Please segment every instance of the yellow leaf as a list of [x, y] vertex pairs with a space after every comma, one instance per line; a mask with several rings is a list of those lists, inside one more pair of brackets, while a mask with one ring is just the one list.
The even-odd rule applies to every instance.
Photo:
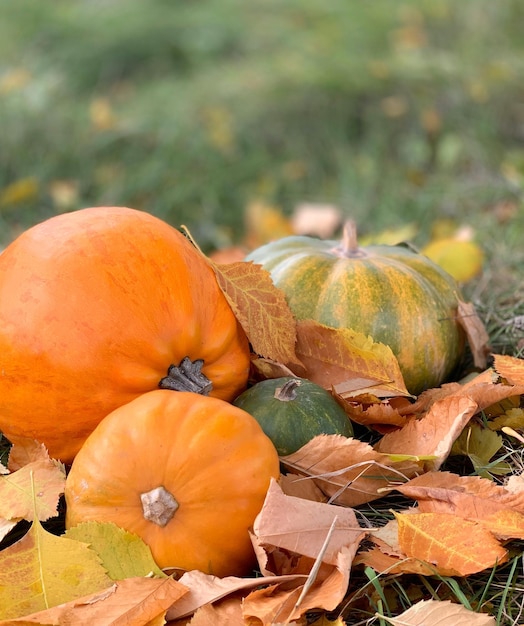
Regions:
[[36, 198], [39, 192], [39, 185], [37, 179], [33, 177], [26, 177], [18, 180], [5, 187], [4, 189], [0, 191], [0, 208], [3, 208], [19, 204], [33, 200]]
[[417, 233], [417, 227], [415, 223], [409, 223], [397, 228], [384, 230], [380, 232], [362, 237], [359, 237], [359, 243], [361, 246], [374, 245], [396, 245], [403, 242], [411, 241]]
[[297, 339], [296, 354], [307, 370], [301, 375], [328, 389], [332, 389], [344, 398], [348, 387], [350, 396], [354, 391], [351, 381], [355, 379], [362, 381], [361, 385], [370, 393], [394, 396], [409, 396], [397, 360], [389, 346], [373, 341], [370, 337], [349, 329], [329, 327], [311, 320], [297, 322]]
[[291, 223], [283, 214], [279, 208], [265, 203], [261, 201], [253, 201], [246, 206], [245, 215], [245, 229], [246, 233], [245, 242], [246, 246], [250, 249], [254, 249], [267, 242], [293, 234], [293, 229]]
[[451, 237], [433, 241], [423, 248], [422, 252], [451, 275], [460, 283], [468, 282], [477, 276], [482, 270], [484, 259], [484, 251], [474, 242]]
[[110, 130], [116, 126], [116, 117], [114, 113], [110, 102], [107, 98], [97, 97], [92, 100], [89, 107], [89, 114], [91, 123], [95, 130], [100, 131]]
[[0, 81], [0, 95], [11, 93], [22, 89], [30, 82], [32, 77], [28, 70], [21, 68], [13, 68], [1, 76]]
[[26, 535], [20, 540], [0, 553], [0, 619], [15, 618], [46, 609], [82, 596], [108, 588], [112, 583], [95, 553], [85, 544], [67, 538], [55, 536], [44, 530], [39, 521], [35, 520]]
[[10, 521], [17, 521], [21, 519], [33, 520], [35, 514], [42, 522], [57, 515], [57, 508], [60, 495], [64, 492], [65, 480], [65, 471], [62, 465], [48, 457], [47, 453], [40, 459], [36, 459], [12, 473], [0, 475], [0, 517]]
[[164, 573], [158, 567], [153, 559], [150, 549], [140, 537], [124, 530], [112, 523], [103, 523], [91, 521], [82, 523], [65, 531], [64, 537], [88, 544], [90, 548], [98, 555], [110, 578], [117, 580], [139, 576], [146, 576], [152, 574], [159, 577], [165, 577]]
[[274, 286], [269, 273], [260, 266], [251, 262], [235, 262], [223, 265], [212, 264], [218, 283], [250, 341], [254, 351], [259, 355], [281, 363], [297, 362], [295, 351], [296, 329], [295, 320], [287, 304], [283, 292]]
[[187, 593], [188, 589], [180, 583], [170, 578], [159, 579], [140, 577], [134, 577], [117, 582], [102, 591], [76, 598], [52, 608], [25, 616], [20, 619], [13, 619], [6, 623], [2, 622], [6, 626], [27, 626], [31, 624], [60, 625], [83, 625], [96, 626], [117, 625], [164, 626], [167, 609], [176, 604], [179, 599]]
[[483, 571], [507, 560], [507, 552], [487, 529], [481, 525], [447, 513], [426, 513], [404, 514], [394, 512], [398, 525], [398, 535], [400, 548], [406, 556], [420, 559], [434, 565], [437, 572], [446, 576], [465, 576]]

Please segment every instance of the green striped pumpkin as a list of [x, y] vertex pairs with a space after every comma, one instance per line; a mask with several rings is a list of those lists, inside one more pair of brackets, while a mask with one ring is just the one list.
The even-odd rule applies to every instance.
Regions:
[[338, 434], [348, 437], [353, 435], [352, 423], [342, 408], [328, 391], [306, 379], [294, 377], [282, 377], [280, 378], [263, 380], [250, 387], [234, 400], [233, 404], [250, 414], [256, 419], [281, 456], [293, 453], [316, 436], [322, 434]]
[[245, 259], [261, 265], [271, 273], [274, 284], [284, 292], [290, 308], [298, 320], [310, 319], [332, 327], [344, 327], [371, 336], [374, 341], [389, 345], [396, 356], [407, 388], [413, 394], [438, 385], [447, 380], [459, 363], [465, 347], [464, 333], [457, 321], [457, 308], [460, 295], [458, 286], [453, 278], [427, 257], [404, 245], [378, 245], [358, 247], [355, 226], [349, 221], [344, 230], [342, 242], [322, 240], [306, 236], [289, 236], [264, 245], [249, 254]]

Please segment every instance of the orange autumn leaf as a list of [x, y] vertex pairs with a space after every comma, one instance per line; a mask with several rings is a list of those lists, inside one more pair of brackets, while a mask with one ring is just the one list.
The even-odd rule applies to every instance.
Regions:
[[249, 578], [243, 578], [232, 576], [221, 578], [194, 569], [183, 574], [178, 582], [186, 587], [188, 592], [169, 609], [166, 616], [167, 621], [177, 620], [194, 614], [198, 609], [207, 605], [214, 604], [224, 598], [234, 595], [247, 595], [252, 588], [263, 586], [285, 584], [292, 584], [297, 580], [297, 585], [304, 581], [306, 575], [274, 576], [261, 576]]
[[248, 624], [256, 623], [267, 624], [293, 624], [297, 622], [302, 625], [302, 619], [308, 611], [323, 609], [331, 612], [338, 607], [343, 599], [348, 587], [351, 564], [355, 554], [351, 548], [343, 547], [338, 554], [336, 566], [332, 567], [330, 572], [320, 581], [315, 581], [308, 586], [309, 578], [304, 585], [295, 588], [269, 587], [253, 591], [243, 600], [243, 614]]
[[375, 447], [378, 452], [390, 454], [407, 454], [423, 457], [435, 457], [431, 460], [426, 461], [426, 470], [439, 469], [450, 453], [453, 443], [458, 437], [468, 422], [478, 410], [478, 405], [469, 396], [450, 395], [434, 403], [424, 417], [420, 419], [410, 419], [405, 426], [399, 430], [385, 434]]
[[494, 512], [486, 516], [478, 521], [498, 539], [505, 541], [509, 539], [517, 539], [524, 540], [524, 514], [514, 510], [503, 509]]
[[223, 265], [212, 264], [218, 283], [249, 340], [255, 353], [281, 363], [297, 363], [297, 357], [295, 353], [296, 329], [295, 320], [287, 304], [283, 292], [274, 286], [269, 273], [260, 266], [251, 262], [235, 262]]
[[231, 596], [219, 601], [215, 604], [208, 604], [201, 607], [197, 610], [189, 622], [190, 626], [245, 626], [245, 622], [242, 611], [242, 597]]
[[121, 623], [127, 626], [136, 626], [148, 624], [161, 624], [168, 608], [186, 593], [187, 589], [180, 583], [168, 577], [162, 578], [134, 577], [115, 582], [112, 586], [87, 596], [83, 596], [27, 616], [8, 620], [1, 623], [10, 626], [36, 624], [88, 624], [92, 626]]
[[425, 576], [430, 576], [435, 574], [435, 569], [417, 558], [409, 558], [404, 555], [393, 555], [383, 551], [377, 547], [373, 547], [358, 554], [353, 562], [354, 566], [361, 565], [370, 567], [379, 573], [396, 574], [415, 574]]
[[[342, 328], [333, 328], [311, 320], [297, 321], [297, 335], [296, 354], [305, 368], [305, 372], [296, 372], [329, 390], [333, 388], [338, 395], [345, 397], [363, 389], [376, 395], [391, 396], [409, 396], [396, 358], [388, 346], [375, 342], [364, 334]], [[358, 385], [353, 384], [356, 378]]]
[[[339, 507], [325, 503], [307, 500], [285, 494], [274, 479], [270, 486], [263, 506], [253, 525], [253, 533], [258, 545], [281, 549], [314, 559], [318, 556], [332, 524], [334, 523], [329, 542], [322, 556], [322, 561], [335, 566], [340, 550], [344, 547], [352, 547], [355, 551], [367, 532], [359, 526], [355, 513], [351, 508]], [[279, 574], [273, 570], [273, 574]]]
[[337, 435], [319, 435], [291, 455], [281, 457], [281, 461], [286, 469], [310, 478], [333, 502], [347, 506], [357, 506], [374, 500], [382, 496], [383, 489], [397, 483], [402, 483], [422, 471], [422, 463], [411, 460], [393, 460], [386, 454], [379, 453], [367, 443]]
[[423, 512], [451, 513], [469, 520], [477, 521], [487, 518], [500, 511], [513, 510], [524, 516], [524, 493], [515, 494], [487, 479], [476, 476], [461, 476], [448, 472], [437, 471], [427, 473], [412, 479], [405, 484], [396, 486], [396, 490], [418, 502], [418, 511]]
[[365, 426], [372, 427], [380, 432], [388, 432], [388, 428], [404, 426], [407, 420], [407, 416], [400, 413], [399, 408], [394, 401], [397, 400], [404, 400], [404, 398], [395, 398], [390, 401], [379, 401], [378, 398], [368, 398], [360, 396], [350, 399], [345, 399], [339, 396], [335, 396], [343, 407], [350, 419], [354, 422]]
[[483, 323], [477, 313], [473, 304], [462, 302], [459, 298], [458, 302], [457, 321], [464, 331], [473, 357], [475, 367], [482, 369], [486, 368], [487, 361], [487, 357], [490, 353], [489, 336]]
[[501, 377], [507, 380], [509, 384], [513, 385], [524, 386], [524, 359], [505, 355], [494, 355], [494, 368]]
[[404, 514], [394, 512], [398, 525], [399, 546], [407, 556], [420, 559], [435, 566], [436, 572], [445, 576], [468, 576], [507, 561], [507, 552], [489, 531], [481, 525], [447, 513], [422, 513]]

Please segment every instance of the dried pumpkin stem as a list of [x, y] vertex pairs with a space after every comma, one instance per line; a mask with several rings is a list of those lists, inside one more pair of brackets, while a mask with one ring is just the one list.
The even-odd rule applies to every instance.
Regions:
[[184, 357], [178, 366], [173, 364], [168, 369], [167, 376], [161, 379], [159, 383], [159, 388], [177, 391], [188, 391], [204, 395], [208, 395], [212, 389], [212, 382], [201, 372], [204, 362], [201, 358], [193, 361], [188, 357]]
[[173, 517], [179, 505], [173, 495], [162, 486], [160, 486], [140, 495], [141, 499], [144, 518], [162, 527], [166, 526]]
[[295, 400], [297, 396], [297, 392], [296, 390], [301, 384], [301, 379], [291, 379], [285, 383], [282, 387], [276, 388], [274, 394], [274, 398], [285, 402]]
[[341, 243], [331, 250], [336, 256], [350, 258], [358, 258], [367, 256], [366, 252], [358, 246], [357, 233], [357, 229], [355, 221], [351, 220], [347, 220], [344, 225], [343, 230], [343, 235]]

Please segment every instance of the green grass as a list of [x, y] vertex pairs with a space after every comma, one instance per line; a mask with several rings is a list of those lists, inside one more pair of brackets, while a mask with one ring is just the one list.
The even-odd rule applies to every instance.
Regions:
[[[103, 204], [127, 205], [150, 211], [177, 226], [185, 223], [205, 251], [243, 238], [245, 208], [253, 199], [275, 204], [288, 216], [299, 202], [331, 202], [356, 219], [363, 235], [414, 223], [418, 228], [414, 244], [425, 245], [438, 219], [471, 226], [487, 257], [483, 274], [463, 288], [486, 322], [494, 351], [524, 356], [524, 193], [524, 40], [521, 32], [524, 4], [519, 0], [496, 3], [486, 0], [419, 0], [357, 2], [349, 0], [251, 0], [203, 0], [195, 4], [176, 0], [85, 2], [79, 0], [5, 0], [0, 5], [0, 247], [25, 228], [59, 212]], [[377, 617], [408, 608], [416, 588], [426, 597], [448, 598], [490, 611], [501, 626], [524, 622], [522, 604], [523, 580], [522, 546], [515, 542], [513, 558], [500, 569], [462, 581], [384, 577], [370, 579], [365, 572], [352, 572], [352, 594], [367, 600], [352, 606], [348, 623], [386, 623]], [[390, 500], [382, 511], [378, 505], [362, 512], [376, 523], [389, 519]], [[522, 452], [513, 448], [509, 457], [516, 471], [522, 470]]]

